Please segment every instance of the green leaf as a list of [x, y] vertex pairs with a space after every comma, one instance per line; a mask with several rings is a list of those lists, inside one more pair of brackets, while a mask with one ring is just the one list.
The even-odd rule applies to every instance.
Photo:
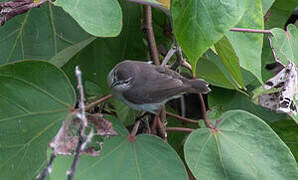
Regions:
[[46, 150], [47, 146], [59, 129], [63, 120], [71, 114], [69, 109], [75, 106], [75, 93], [69, 81], [63, 72], [56, 67], [46, 62], [38, 61], [24, 61], [6, 65], [0, 67], [0, 148], [0, 179], [35, 179], [40, 170], [44, 167], [46, 158]]
[[288, 119], [284, 119], [284, 120], [273, 123], [271, 126], [273, 129], [279, 136], [283, 141], [290, 149], [294, 156], [295, 156], [296, 160], [298, 160], [298, 128], [297, 124], [293, 122], [294, 121]]
[[276, 0], [262, 0], [262, 10], [264, 16], [270, 8], [274, 2]]
[[114, 116], [109, 115], [105, 115], [104, 118], [108, 119], [113, 125], [113, 129], [120, 135], [125, 136], [129, 135], [129, 133], [125, 126], [123, 124], [119, 119], [114, 117]]
[[221, 39], [228, 30], [232, 27], [237, 24], [243, 15], [248, 5], [248, 1], [244, 0], [243, 1], [231, 0], [215, 0], [211, 1], [207, 0], [174, 0], [172, 3], [172, 11], [173, 19], [174, 33], [178, 42], [187, 56], [194, 70], [198, 59], [209, 47]]
[[276, 53], [278, 60], [282, 62], [282, 64], [286, 66], [288, 65], [290, 61], [294, 61], [297, 65], [298, 63], [298, 50], [297, 52], [298, 44], [298, 30], [296, 26], [292, 24], [291, 24], [287, 26], [287, 31], [285, 32], [284, 30], [277, 28], [272, 29], [271, 31], [273, 35], [272, 40], [272, 45]]
[[[233, 32], [231, 31], [226, 33], [227, 38], [230, 42], [236, 54], [239, 59], [240, 66], [246, 70], [250, 72], [255, 76], [256, 76], [259, 81], [262, 82], [261, 67], [261, 56], [263, 40], [263, 34], [259, 33], [251, 33]], [[245, 12], [238, 24], [234, 27], [240, 28], [261, 29], [265, 28], [264, 27], [261, 0], [251, 0], [248, 7]]]
[[223, 37], [222, 39], [215, 44], [216, 52], [217, 52], [220, 59], [228, 71], [231, 76], [234, 83], [235, 84], [236, 84], [238, 88], [245, 88], [242, 76], [241, 69], [239, 64], [239, 60], [232, 46], [229, 41], [226, 37]]
[[215, 86], [221, 87], [229, 89], [236, 89], [237, 87], [230, 75], [228, 71], [225, 67], [223, 63], [218, 57], [216, 54], [215, 54], [210, 50], [203, 55], [197, 63], [197, 77], [203, 78], [211, 84]]
[[199, 129], [191, 133], [185, 144], [185, 159], [190, 169], [197, 179], [271, 179], [298, 179], [297, 163], [289, 149], [274, 132], [270, 127], [257, 117], [245, 111], [236, 110], [224, 113], [220, 119], [216, 130], [212, 130], [208, 128]]
[[223, 110], [223, 112], [230, 110], [234, 110], [239, 109], [247, 111], [257, 116], [263, 120], [269, 123], [270, 123], [288, 118], [286, 114], [284, 114], [278, 113], [274, 111], [260, 106], [252, 102], [251, 98], [241, 93], [234, 91], [218, 88], [212, 88], [211, 92], [208, 96], [208, 104], [210, 107], [215, 106], [220, 106]]
[[69, 58], [70, 59], [78, 52], [89, 44], [96, 39], [95, 37], [91, 37], [83, 41], [68, 47], [69, 48], [66, 48], [61, 51], [50, 59], [49, 62], [59, 67], [61, 67], [68, 62]]
[[95, 36], [102, 37], [113, 37], [117, 36], [120, 32], [122, 27], [122, 14], [120, 6], [117, 0], [94, 0], [90, 1], [78, 0], [56, 0], [54, 4], [61, 7], [75, 19], [85, 31]]
[[[183, 163], [175, 151], [166, 143], [156, 136], [144, 135], [140, 135], [136, 137], [136, 141], [129, 141], [127, 136], [118, 136], [105, 141], [104, 145], [99, 157], [94, 157], [83, 155], [80, 159], [75, 176], [75, 179], [110, 179], [137, 180], [135, 179], [150, 180], [154, 179], [163, 180], [169, 180], [167, 179], [179, 180], [188, 179], [187, 173], [183, 164]], [[66, 176], [65, 172], [69, 169], [62, 170], [63, 167], [58, 163], [53, 165], [53, 172], [50, 174], [53, 179], [64, 179]]]
[[112, 104], [114, 105], [117, 115], [117, 117], [121, 117], [121, 119], [119, 119], [125, 126], [129, 126], [134, 124], [136, 119], [139, 112], [139, 111], [133, 109], [128, 106], [117, 99], [115, 98], [112, 99]]
[[[270, 9], [270, 16], [267, 17], [265, 23], [265, 29], [279, 28], [283, 29], [287, 21], [296, 7], [298, 6], [298, 1], [296, 0], [276, 0], [273, 5]], [[268, 37], [268, 35], [265, 35], [264, 38], [262, 56], [262, 72], [263, 80], [265, 81], [272, 77], [273, 75], [272, 73], [265, 69], [265, 65], [269, 64], [276, 62], [273, 56], [272, 50], [269, 44]]]
[[[91, 36], [82, 29], [80, 27], [72, 18], [59, 7], [55, 7], [47, 2], [41, 5], [40, 8], [35, 8], [24, 14], [15, 17], [8, 21], [5, 25], [0, 28], [0, 64], [29, 59], [40, 60], [51, 60], [56, 64], [60, 66], [66, 62], [79, 51], [88, 43], [92, 41]], [[60, 60], [64, 60], [61, 63]], [[0, 0], [2, 2], [5, 0]]]
[[84, 72], [83, 76], [83, 80], [86, 81], [87, 80], [98, 85], [101, 89], [103, 94], [110, 92], [106, 82], [107, 76], [110, 70], [118, 63], [122, 61], [127, 59], [136, 60], [145, 60], [147, 57], [147, 49], [144, 44], [143, 37], [144, 39], [144, 33], [140, 30], [141, 22], [139, 21], [142, 15], [141, 6], [135, 3], [128, 2], [125, 0], [120, 1], [124, 16], [123, 30], [117, 38], [99, 38], [94, 41], [84, 49], [76, 56], [69, 61], [62, 69], [67, 73], [71, 80], [74, 85], [76, 84], [76, 78], [73, 73], [75, 68], [75, 66], [79, 65], [81, 70]]

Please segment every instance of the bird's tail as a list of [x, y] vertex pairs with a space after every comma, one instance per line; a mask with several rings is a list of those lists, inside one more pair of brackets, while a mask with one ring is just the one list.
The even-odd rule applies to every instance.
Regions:
[[205, 94], [211, 91], [212, 90], [208, 87], [209, 85], [205, 80], [201, 79], [192, 79], [194, 80], [189, 80], [189, 82], [192, 88], [191, 88], [189, 92], [194, 93], [201, 93]]

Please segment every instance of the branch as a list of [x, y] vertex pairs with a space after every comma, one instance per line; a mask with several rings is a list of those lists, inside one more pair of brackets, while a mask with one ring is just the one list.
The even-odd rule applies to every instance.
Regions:
[[154, 33], [152, 25], [152, 17], [151, 6], [147, 5], [144, 6], [145, 20], [145, 27], [147, 35], [148, 42], [151, 56], [155, 65], [160, 65], [159, 56], [158, 50], [156, 44]]
[[131, 141], [136, 141], [136, 137], [135, 137], [139, 127], [141, 120], [137, 120], [130, 134], [129, 136], [128, 134], [128, 140]]
[[166, 66], [166, 65], [170, 59], [176, 51], [176, 47], [173, 45], [170, 49], [162, 62], [161, 66]]
[[88, 111], [92, 108], [98, 105], [98, 104], [102, 104], [101, 103], [108, 100], [112, 98], [114, 96], [111, 94], [109, 94], [105, 96], [89, 104], [85, 107], [85, 110]]
[[43, 171], [41, 175], [37, 177], [37, 180], [44, 180], [49, 173], [51, 173], [52, 169], [52, 164], [56, 156], [54, 149], [53, 149], [51, 154], [50, 159], [46, 167]]
[[263, 30], [251, 29], [237, 28], [231, 28], [230, 31], [241, 32], [256, 33], [271, 34], [272, 35], [271, 31], [269, 30]]
[[18, 15], [26, 13], [28, 11], [33, 8], [38, 7], [42, 4], [48, 1], [49, 0], [41, 0], [38, 2], [34, 3], [34, 0], [13, 0], [15, 1], [1, 2], [0, 3], [0, 26], [4, 25], [5, 23], [15, 16]]
[[205, 103], [203, 97], [201, 93], [198, 93], [199, 98], [200, 100], [202, 113], [204, 122], [207, 128], [214, 129], [215, 129], [214, 124], [213, 126], [207, 117], [206, 108]]
[[77, 76], [78, 83], [77, 87], [79, 91], [80, 95], [80, 99], [79, 103], [80, 109], [81, 112], [79, 112], [76, 114], [81, 121], [80, 122], [80, 127], [78, 131], [79, 140], [78, 141], [77, 147], [76, 147], [74, 159], [70, 170], [67, 172], [68, 178], [68, 180], [73, 180], [75, 171], [78, 163], [78, 161], [82, 151], [83, 151], [86, 146], [88, 142], [90, 142], [93, 136], [93, 131], [92, 129], [86, 138], [85, 135], [85, 129], [88, 125], [88, 123], [87, 118], [85, 113], [84, 94], [82, 82], [82, 73], [78, 67], [77, 65], [76, 67], [75, 72], [76, 78]]
[[186, 118], [173, 113], [167, 112], [166, 113], [167, 115], [180, 120], [184, 122], [189, 123], [198, 124], [198, 121]]
[[166, 130], [169, 131], [184, 132], [191, 132], [195, 130], [190, 128], [176, 127], [167, 127]]

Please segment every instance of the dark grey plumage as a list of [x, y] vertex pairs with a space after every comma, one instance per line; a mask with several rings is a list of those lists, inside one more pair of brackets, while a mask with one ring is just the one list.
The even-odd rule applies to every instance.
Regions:
[[[113, 94], [125, 103], [135, 109], [140, 109], [145, 110], [151, 112], [157, 109], [161, 106], [167, 101], [171, 99], [179, 97], [179, 95], [189, 92], [196, 93], [207, 93], [211, 90], [208, 87], [208, 83], [201, 79], [187, 79], [182, 76], [174, 71], [166, 67], [153, 65], [143, 62], [126, 60], [116, 65], [109, 75], [108, 80], [109, 85]], [[150, 105], [150, 104], [154, 107], [148, 106], [146, 107], [147, 104]], [[142, 107], [138, 106], [142, 104]]]

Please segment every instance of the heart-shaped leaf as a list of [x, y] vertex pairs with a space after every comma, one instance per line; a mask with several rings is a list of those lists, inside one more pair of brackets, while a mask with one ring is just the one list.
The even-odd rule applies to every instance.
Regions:
[[297, 52], [298, 44], [298, 30], [296, 26], [292, 24], [291, 24], [287, 26], [287, 31], [285, 32], [284, 30], [277, 28], [272, 29], [271, 31], [273, 35], [272, 41], [272, 45], [279, 61], [284, 65], [286, 66], [288, 65], [290, 61], [294, 61], [297, 66], [298, 62], [298, 50]]
[[[253, 33], [231, 32], [231, 31], [226, 33], [227, 38], [231, 44], [236, 55], [238, 60], [241, 67], [250, 72], [255, 76], [256, 76], [259, 81], [262, 82], [261, 69], [261, 56], [263, 40], [263, 34], [259, 33]], [[251, 0], [247, 9], [239, 22], [235, 27], [239, 28], [262, 29], [264, 28], [264, 20], [262, 11], [261, 0]]]
[[34, 179], [45, 164], [46, 156], [46, 149], [48, 144], [55, 135], [59, 129], [63, 120], [70, 114], [69, 108], [74, 107], [75, 103], [75, 93], [69, 81], [63, 72], [53, 65], [49, 63], [40, 61], [25, 61], [10, 64], [0, 67], [0, 158], [0, 179]]
[[[39, 60], [50, 60], [57, 65], [61, 66], [67, 62], [74, 55], [88, 44], [95, 39], [87, 33], [66, 13], [59, 7], [55, 7], [47, 2], [40, 6], [40, 8], [35, 8], [24, 14], [15, 17], [8, 21], [5, 25], [0, 27], [0, 64], [17, 61], [30, 59]], [[6, 0], [0, 0], [2, 2]]]
[[[83, 156], [80, 159], [75, 176], [75, 179], [81, 180], [82, 179], [111, 179], [134, 180], [140, 179], [145, 180], [150, 180], [155, 179], [162, 180], [166, 180], [170, 179], [175, 180], [184, 180], [188, 179], [187, 173], [183, 164], [183, 163], [175, 151], [166, 143], [156, 136], [146, 135], [140, 135], [136, 137], [136, 141], [132, 141], [127, 138], [127, 136], [118, 136], [105, 141], [104, 145], [99, 157]], [[61, 157], [60, 163], [54, 163], [51, 175], [54, 179], [63, 179], [67, 177], [65, 173], [69, 168], [71, 163], [64, 165], [66, 161], [71, 162], [68, 157]]]
[[177, 40], [180, 45], [187, 56], [194, 70], [197, 61], [200, 56], [213, 44], [220, 40], [229, 29], [238, 23], [242, 16], [248, 6], [248, 0], [237, 1], [239, 0], [212, 0], [214, 1], [206, 0], [174, 0], [172, 3], [172, 9], [174, 32]]
[[270, 127], [257, 117], [247, 112], [239, 110], [225, 112], [218, 121], [217, 129], [202, 128], [191, 133], [185, 144], [185, 159], [190, 169], [197, 179], [271, 179], [298, 179], [297, 163], [289, 149], [274, 132]]
[[89, 1], [81, 0], [57, 0], [54, 4], [61, 7], [73, 17], [80, 25], [84, 30], [91, 34], [95, 36], [102, 37], [112, 37], [116, 36], [120, 33], [122, 26], [122, 14], [120, 6], [117, 0], [95, 0]]

